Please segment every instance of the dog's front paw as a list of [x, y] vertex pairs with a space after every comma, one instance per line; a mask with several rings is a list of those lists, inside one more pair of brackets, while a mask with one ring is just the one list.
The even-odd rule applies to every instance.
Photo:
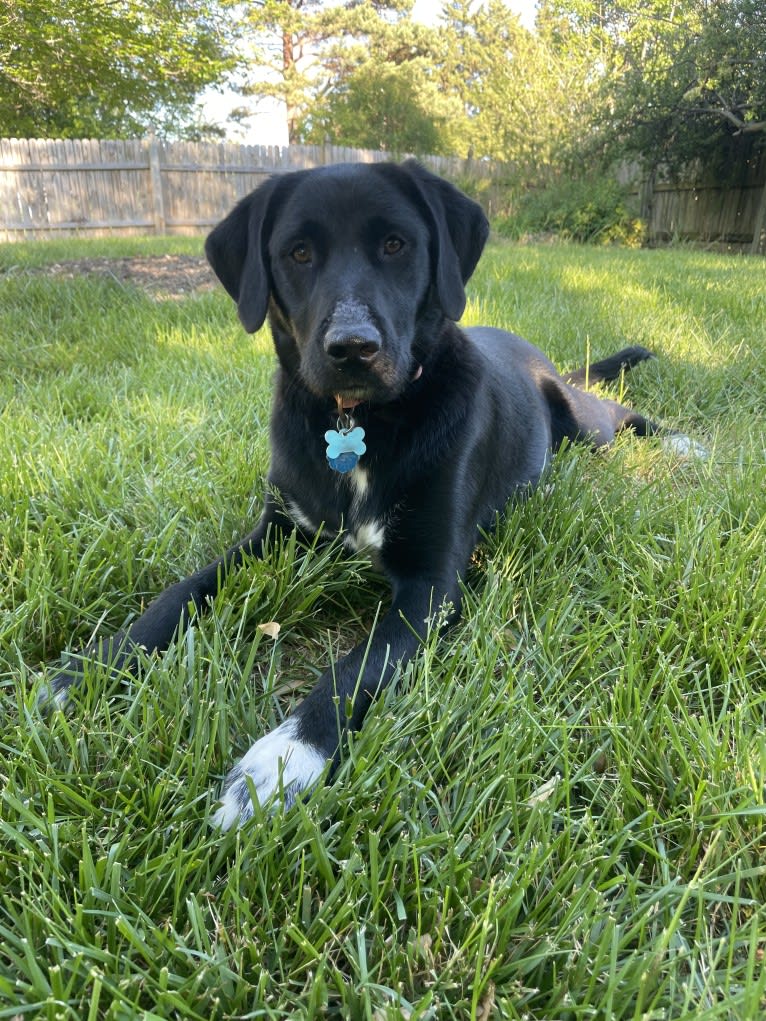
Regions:
[[139, 649], [143, 648], [132, 642], [124, 632], [119, 632], [111, 637], [99, 639], [78, 653], [67, 654], [63, 665], [51, 675], [44, 672], [37, 698], [38, 708], [44, 712], [65, 708], [69, 701], [71, 689], [81, 684], [87, 672], [98, 665], [107, 668], [112, 676], [117, 677], [126, 671], [133, 672], [137, 669]]
[[37, 705], [40, 710], [45, 713], [65, 708], [69, 700], [69, 693], [72, 686], [78, 684], [82, 679], [83, 674], [75, 667], [67, 667], [56, 672], [52, 677], [44, 676], [37, 695]]
[[292, 717], [253, 744], [241, 760], [227, 776], [221, 798], [221, 805], [212, 818], [213, 825], [226, 830], [236, 824], [242, 825], [253, 816], [252, 787], [260, 805], [267, 805], [277, 794], [286, 807], [290, 806], [301, 792], [314, 784], [325, 768], [327, 757], [312, 744], [298, 737], [297, 721]]

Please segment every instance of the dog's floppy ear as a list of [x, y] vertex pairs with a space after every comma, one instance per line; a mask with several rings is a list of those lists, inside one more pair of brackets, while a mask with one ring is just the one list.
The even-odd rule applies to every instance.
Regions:
[[431, 214], [435, 248], [435, 278], [437, 294], [445, 315], [456, 322], [463, 314], [466, 301], [464, 286], [474, 271], [489, 234], [489, 224], [481, 206], [469, 198], [453, 185], [427, 170], [414, 160], [407, 160], [402, 165], [416, 183], [422, 200]]
[[273, 177], [243, 199], [209, 235], [205, 244], [205, 252], [211, 266], [228, 293], [237, 303], [239, 317], [246, 331], [252, 333], [261, 327], [266, 318], [271, 282], [266, 248], [268, 241], [275, 192], [279, 186], [279, 178]]

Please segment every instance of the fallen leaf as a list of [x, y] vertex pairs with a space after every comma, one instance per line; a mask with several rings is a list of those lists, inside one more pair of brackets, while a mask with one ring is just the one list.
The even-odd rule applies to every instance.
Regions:
[[532, 806], [543, 803], [549, 799], [555, 791], [559, 784], [561, 779], [560, 774], [556, 774], [540, 786], [527, 800], [527, 805]]
[[272, 621], [271, 622], [263, 623], [257, 625], [257, 629], [261, 631], [269, 637], [276, 640], [281, 630], [281, 626], [278, 622]]

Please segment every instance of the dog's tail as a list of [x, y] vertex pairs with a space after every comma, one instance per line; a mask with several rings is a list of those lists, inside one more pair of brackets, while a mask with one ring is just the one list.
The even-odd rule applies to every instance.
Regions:
[[596, 382], [613, 380], [619, 377], [621, 373], [644, 361], [655, 357], [653, 353], [644, 347], [636, 345], [627, 347], [613, 355], [572, 372], [561, 375], [565, 382], [578, 386], [585, 386]]

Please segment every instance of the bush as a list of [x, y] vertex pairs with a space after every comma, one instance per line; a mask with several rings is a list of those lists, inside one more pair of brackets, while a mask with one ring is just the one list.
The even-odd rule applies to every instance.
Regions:
[[553, 233], [564, 239], [585, 243], [620, 244], [632, 247], [640, 247], [644, 238], [644, 225], [632, 207], [631, 197], [625, 188], [610, 176], [561, 182], [545, 189], [526, 192], [517, 199], [510, 214], [497, 220], [494, 225], [501, 235], [517, 239], [530, 236]]

